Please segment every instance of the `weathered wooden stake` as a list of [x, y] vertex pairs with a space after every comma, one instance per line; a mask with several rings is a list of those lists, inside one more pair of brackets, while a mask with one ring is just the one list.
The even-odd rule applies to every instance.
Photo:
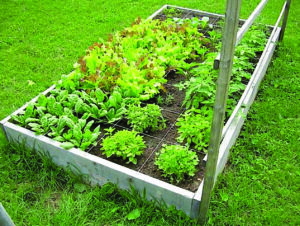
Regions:
[[227, 96], [228, 92], [228, 86], [232, 72], [232, 66], [238, 27], [240, 10], [241, 6], [241, 0], [228, 0], [225, 18], [225, 24], [222, 41], [221, 57], [220, 64], [220, 70], [217, 85], [216, 98], [214, 108], [213, 120], [211, 129], [210, 142], [208, 150], [208, 159], [206, 165], [205, 177], [203, 191], [200, 206], [200, 211], [198, 221], [203, 225], [206, 221], [206, 217], [209, 205], [211, 194], [216, 178], [216, 169], [219, 153], [220, 142], [224, 123], [224, 117], [226, 105]]
[[290, 6], [291, 4], [291, 0], [287, 0], [286, 2], [286, 6], [283, 20], [282, 24], [281, 29], [279, 40], [280, 41], [284, 40], [283, 39], [286, 27], [289, 13]]

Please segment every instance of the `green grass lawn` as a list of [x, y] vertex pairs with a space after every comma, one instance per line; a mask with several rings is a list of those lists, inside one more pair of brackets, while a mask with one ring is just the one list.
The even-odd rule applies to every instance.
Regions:
[[[252, 107], [237, 143], [233, 149], [228, 166], [219, 181], [214, 192], [210, 207], [208, 224], [227, 225], [300, 225], [300, 195], [299, 191], [300, 177], [299, 163], [300, 141], [300, 119], [300, 78], [300, 1], [293, 0], [284, 43], [279, 48], [262, 84], [256, 100]], [[0, 119], [5, 117], [47, 88], [63, 74], [71, 71], [74, 63], [84, 53], [86, 48], [100, 37], [106, 38], [108, 34], [128, 26], [138, 16], [145, 18], [169, 1], [158, 0], [148, 1], [144, 0], [80, 1], [28, 1], [11, 1], [0, 1], [0, 99], [1, 103]], [[179, 211], [156, 206], [124, 191], [120, 191], [110, 184], [99, 188], [94, 188], [81, 184], [79, 179], [73, 177], [44, 160], [21, 148], [13, 148], [8, 146], [3, 134], [0, 134], [0, 200], [17, 225], [172, 225], [187, 225], [196, 223]], [[175, 1], [171, 4], [220, 13], [224, 13], [225, 1], [202, 0]], [[283, 0], [271, 0], [259, 20], [265, 23], [274, 23], [283, 4]], [[256, 6], [260, 0], [243, 1], [242, 10], [242, 17], [246, 18]], [[140, 213], [140, 217], [133, 221], [128, 219], [128, 214], [137, 209]]]

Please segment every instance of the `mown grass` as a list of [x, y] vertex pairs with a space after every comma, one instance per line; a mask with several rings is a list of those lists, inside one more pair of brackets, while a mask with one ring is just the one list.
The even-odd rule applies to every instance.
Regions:
[[[209, 224], [226, 225], [295, 225], [300, 224], [299, 211], [299, 152], [300, 146], [299, 139], [300, 55], [300, 44], [298, 38], [300, 34], [300, 2], [293, 1], [285, 40], [276, 53], [276, 57], [270, 67], [238, 141], [232, 152], [229, 165], [220, 179], [213, 196], [209, 213]], [[149, 1], [69, 1], [2, 1], [0, 5], [0, 97], [1, 103], [0, 118], [3, 118], [48, 87], [63, 74], [71, 71], [73, 63], [84, 53], [86, 48], [100, 37], [104, 38], [110, 33], [129, 25], [138, 16], [145, 18], [168, 1], [159, 0]], [[81, 184], [79, 179], [68, 174], [23, 148], [13, 148], [8, 146], [2, 133], [0, 140], [0, 200], [17, 225], [114, 225], [118, 224], [155, 225], [187, 225], [196, 223], [180, 212], [155, 205], [108, 185], [101, 188], [91, 188]], [[225, 10], [224, 1], [204, 0], [206, 1], [172, 1], [172, 4], [221, 13]], [[284, 1], [271, 0], [259, 21], [269, 23], [274, 23]], [[247, 17], [259, 1], [243, 2], [242, 17]], [[125, 217], [134, 209], [140, 209], [141, 216], [132, 222]]]

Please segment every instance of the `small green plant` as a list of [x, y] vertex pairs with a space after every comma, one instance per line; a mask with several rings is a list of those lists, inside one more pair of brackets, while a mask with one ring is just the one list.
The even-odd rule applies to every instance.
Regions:
[[211, 123], [212, 115], [212, 110], [205, 107], [203, 107], [199, 110], [197, 109], [193, 109], [186, 111], [186, 112], [183, 116], [179, 118], [177, 123], [176, 124], [178, 127], [179, 136], [177, 139], [180, 143], [187, 142], [188, 146], [192, 144], [194, 144], [196, 148], [203, 151], [207, 148], [209, 141]]
[[157, 104], [161, 106], [162, 104], [163, 106], [164, 101], [163, 97], [160, 95], [157, 97]]
[[186, 94], [183, 104], [184, 105], [188, 108], [198, 108], [202, 105], [205, 104], [212, 105], [214, 101], [215, 93], [215, 83], [212, 77], [206, 77], [202, 76], [202, 77], [198, 76], [200, 77], [193, 77], [189, 80], [183, 83], [176, 85], [179, 89], [179, 90], [186, 89]]
[[34, 119], [32, 118], [30, 123], [28, 123], [28, 127], [29, 127], [37, 134], [46, 134], [49, 130], [51, 126], [55, 125], [58, 121], [58, 119], [50, 114], [41, 115], [39, 119], [34, 118]]
[[203, 17], [201, 20], [201, 28], [204, 30], [208, 27], [209, 23], [208, 25], [209, 21], [209, 17]]
[[160, 94], [157, 98], [157, 104], [160, 106], [164, 105], [164, 104], [168, 106], [172, 105], [174, 103], [175, 99], [173, 94], [169, 93], [164, 97], [163, 98]]
[[166, 97], [165, 98], [165, 104], [168, 105], [168, 106], [173, 104], [175, 100], [174, 97], [174, 95], [169, 93], [169, 95], [168, 93]]
[[222, 40], [221, 39], [221, 33], [218, 32], [214, 30], [210, 31], [208, 31], [208, 33], [210, 36], [211, 43], [213, 46], [217, 45], [218, 41]]
[[177, 145], [164, 145], [163, 147], [157, 155], [156, 162], [155, 160], [155, 165], [157, 165], [159, 169], [163, 171], [163, 176], [169, 178], [173, 183], [174, 179], [178, 182], [183, 180], [185, 175], [190, 176], [194, 176], [196, 171], [196, 167], [199, 161], [197, 156], [195, 152], [191, 151], [186, 147]]
[[22, 112], [18, 115], [12, 115], [12, 119], [16, 122], [20, 124], [21, 126], [25, 126], [33, 120], [33, 119], [36, 115], [36, 110], [34, 108], [34, 104], [32, 103], [30, 103], [27, 107], [25, 111]]
[[162, 12], [168, 17], [172, 17], [176, 16], [180, 17], [182, 13], [183, 12], [178, 9], [174, 8], [167, 8]]
[[103, 130], [106, 131], [105, 135], [111, 136], [115, 129], [116, 128], [110, 127]]
[[142, 107], [134, 105], [129, 106], [127, 114], [128, 122], [128, 124], [130, 124], [134, 130], [138, 132], [142, 132], [148, 129], [151, 129], [151, 131], [155, 131], [164, 129], [166, 126], [165, 121], [166, 121], [163, 117], [160, 109], [158, 105], [153, 104], [149, 104], [144, 107]]
[[107, 130], [107, 132], [111, 135], [103, 139], [102, 147], [101, 150], [103, 150], [103, 154], [105, 154], [108, 158], [114, 155], [118, 157], [122, 157], [124, 159], [122, 160], [128, 159], [127, 165], [130, 162], [137, 164], [137, 161], [136, 156], [142, 155], [146, 146], [143, 141], [143, 137], [139, 135], [138, 136], [136, 131], [132, 131], [124, 130], [116, 132], [114, 135], [111, 134], [113, 130]]

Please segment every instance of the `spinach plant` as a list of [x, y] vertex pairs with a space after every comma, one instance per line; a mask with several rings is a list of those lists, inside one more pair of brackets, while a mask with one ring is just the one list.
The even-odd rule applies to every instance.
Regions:
[[62, 136], [58, 136], [54, 138], [54, 139], [58, 141], [63, 142], [61, 146], [66, 149], [72, 148], [73, 147], [77, 147], [84, 151], [86, 149], [91, 145], [96, 145], [97, 138], [99, 137], [100, 133], [100, 126], [98, 126], [92, 130], [91, 129], [91, 128], [95, 121], [91, 120], [88, 123], [86, 119], [80, 119], [79, 118], [78, 123], [74, 123], [70, 129], [64, 130], [62, 134]]
[[50, 129], [50, 127], [55, 126], [58, 121], [57, 117], [54, 116], [48, 113], [43, 115], [41, 115], [37, 120], [36, 118], [31, 120], [30, 121], [32, 122], [28, 123], [28, 127], [30, 127], [32, 131], [34, 131], [37, 135], [42, 134], [46, 134]]
[[20, 112], [18, 115], [13, 115], [11, 116], [13, 120], [20, 124], [20, 125], [24, 127], [29, 123], [33, 121], [34, 121], [34, 117], [36, 116], [36, 112], [34, 103], [29, 103], [25, 110], [25, 111]]

